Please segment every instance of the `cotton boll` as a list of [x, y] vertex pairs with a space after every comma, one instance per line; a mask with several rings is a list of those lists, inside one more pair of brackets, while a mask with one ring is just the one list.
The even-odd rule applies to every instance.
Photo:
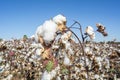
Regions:
[[108, 69], [110, 68], [110, 64], [109, 59], [105, 58], [106, 63], [105, 67]]
[[89, 47], [85, 47], [84, 51], [86, 52], [84, 53], [89, 53], [90, 49]]
[[70, 43], [68, 42], [67, 41], [65, 45], [67, 50], [68, 49], [70, 48]]
[[1, 65], [3, 66], [0, 66], [0, 73], [4, 72], [5, 68], [4, 70], [5, 65]]
[[56, 72], [57, 71], [53, 70], [50, 72], [51, 78], [51, 79], [55, 77], [56, 76]]
[[70, 60], [65, 54], [64, 61], [65, 66], [66, 65], [70, 65]]
[[[35, 48], [42, 49], [42, 51], [44, 51], [44, 47], [39, 43], [38, 44], [34, 43], [30, 45], [32, 46], [31, 47]], [[34, 52], [34, 49], [33, 50]]]
[[34, 60], [31, 58], [29, 58], [29, 62], [33, 62]]
[[45, 41], [49, 42], [53, 40], [55, 36], [55, 32], [57, 31], [57, 24], [56, 24], [51, 20], [47, 20], [49, 21], [45, 21], [43, 25], [38, 27], [35, 34], [35, 40], [38, 42], [39, 37], [42, 36], [44, 41], [47, 42]]
[[44, 35], [43, 39], [44, 39], [46, 43], [50, 43], [50, 41], [54, 40], [55, 36], [55, 33], [51, 32], [46, 32]]
[[39, 36], [43, 36], [43, 32], [42, 25], [40, 25], [37, 29], [35, 33], [35, 38], [36, 42], [38, 42]]
[[58, 75], [56, 79], [57, 80], [61, 80], [61, 79]]
[[96, 74], [95, 74], [94, 78], [98, 80], [99, 80], [100, 76]]
[[10, 68], [10, 64], [7, 63], [5, 67], [5, 69], [6, 69]]
[[49, 40], [49, 42], [53, 40], [55, 36], [55, 34], [57, 30], [57, 25], [51, 20], [47, 21], [46, 20], [44, 24], [43, 25], [43, 32], [44, 36], [43, 34], [43, 39], [48, 42]]
[[37, 49], [35, 54], [37, 55], [35, 56], [40, 56], [42, 52], [42, 50], [41, 49]]
[[90, 39], [95, 39], [95, 36], [94, 29], [90, 26], [89, 25], [86, 29], [86, 33], [89, 35]]
[[90, 26], [89, 25], [86, 29], [86, 33], [89, 35], [92, 35], [94, 32], [93, 33], [94, 29]]
[[59, 45], [52, 45], [52, 49], [58, 49], [59, 47]]
[[57, 25], [51, 20], [47, 20], [49, 21], [45, 21], [44, 25], [43, 23], [43, 28], [44, 32], [54, 32], [52, 33], [56, 32], [57, 28]]
[[50, 72], [49, 74], [46, 70], [42, 75], [42, 76], [41, 80], [51, 80], [51, 77]]
[[68, 40], [67, 34], [65, 33], [61, 36], [62, 42], [62, 43], [66, 43]]
[[4, 79], [7, 80], [11, 80], [13, 76], [14, 75], [10, 74]]
[[101, 64], [102, 58], [100, 57], [96, 57], [96, 60], [99, 66], [99, 70], [103, 69], [102, 68], [102, 62]]
[[0, 64], [2, 61], [2, 57], [0, 55]]
[[92, 33], [94, 34], [90, 35], [90, 39], [93, 39], [91, 40], [95, 39], [95, 33]]
[[62, 16], [64, 15], [58, 14], [60, 15], [55, 16], [53, 19], [54, 22], [58, 24], [61, 23], [66, 22], [66, 17]]
[[72, 48], [69, 48], [69, 53], [72, 55], [74, 55], [74, 50], [73, 52]]

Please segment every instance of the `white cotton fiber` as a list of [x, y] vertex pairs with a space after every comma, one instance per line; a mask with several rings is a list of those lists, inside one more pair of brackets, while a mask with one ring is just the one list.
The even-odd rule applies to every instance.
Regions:
[[2, 61], [2, 57], [0, 55], [0, 64]]
[[37, 43], [38, 41], [38, 36], [42, 36], [43, 34], [42, 35], [43, 30], [42, 29], [42, 25], [40, 25], [37, 29], [35, 33], [35, 39]]
[[84, 48], [85, 53], [89, 53], [90, 52], [90, 48], [89, 47], [85, 47], [85, 50]]
[[42, 49], [36, 49], [36, 54], [35, 52], [36, 56], [40, 56], [42, 52]]
[[58, 75], [56, 79], [57, 80], [61, 80], [61, 79]]
[[52, 21], [53, 20], [47, 20], [49, 21], [45, 21], [43, 25], [38, 27], [35, 34], [35, 39], [38, 43], [39, 36], [42, 36], [44, 41], [45, 41], [45, 44], [47, 42], [48, 43], [53, 40], [54, 40], [57, 29], [57, 24]]
[[51, 79], [55, 77], [56, 76], [56, 72], [57, 71], [53, 70], [50, 72], [51, 78]]
[[42, 76], [41, 80], [51, 80], [51, 76], [50, 73], [49, 73], [46, 71], [45, 71]]
[[65, 55], [64, 60], [64, 64], [66, 65], [70, 65], [70, 59], [66, 56], [68, 55]]
[[86, 33], [89, 35], [92, 35], [94, 33], [94, 29], [90, 26], [89, 25], [86, 29]]
[[[50, 41], [54, 40], [55, 34], [56, 33], [51, 32], [47, 32], [46, 34], [45, 32], [43, 39], [44, 39], [46, 43], [50, 43]], [[48, 37], [48, 35], [49, 35], [49, 36]]]
[[49, 21], [45, 21], [45, 23], [43, 25], [43, 30], [46, 32], [56, 32], [57, 28], [57, 24], [56, 24], [51, 20], [47, 20]]
[[60, 15], [55, 16], [53, 19], [54, 22], [58, 24], [61, 23], [66, 22], [66, 17], [62, 16], [64, 15], [58, 14]]

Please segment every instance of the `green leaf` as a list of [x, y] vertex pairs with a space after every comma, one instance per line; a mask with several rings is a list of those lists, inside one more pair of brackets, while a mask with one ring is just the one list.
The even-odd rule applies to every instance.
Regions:
[[52, 70], [53, 66], [53, 62], [51, 61], [49, 61], [46, 66], [46, 70], [49, 72]]

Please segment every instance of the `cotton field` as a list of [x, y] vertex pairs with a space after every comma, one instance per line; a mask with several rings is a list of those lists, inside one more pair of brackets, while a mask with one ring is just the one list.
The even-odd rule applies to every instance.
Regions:
[[[120, 78], [120, 43], [113, 42], [107, 43], [109, 42], [102, 42], [102, 43], [92, 41], [95, 39], [95, 30], [91, 27], [93, 26], [87, 26], [85, 32], [86, 33], [82, 33], [82, 27], [79, 22], [75, 21], [75, 22], [71, 27], [67, 27], [66, 24], [67, 21], [65, 16], [61, 15], [56, 15], [58, 16], [53, 17], [53, 19], [45, 21], [43, 24], [38, 27], [33, 37], [29, 38], [14, 39], [8, 40], [4, 40], [0, 41], [0, 80], [119, 80]], [[104, 36], [107, 37], [108, 33], [106, 32], [105, 28], [102, 24], [98, 23], [96, 25], [97, 29], [96, 31], [97, 31]], [[79, 39], [77, 35], [72, 31], [72, 29], [75, 24], [79, 24], [79, 28], [75, 28], [79, 30], [80, 30], [82, 39]]]

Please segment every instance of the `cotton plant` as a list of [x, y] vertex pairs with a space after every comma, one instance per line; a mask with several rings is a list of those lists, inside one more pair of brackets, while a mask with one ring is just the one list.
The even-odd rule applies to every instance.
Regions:
[[[21, 76], [20, 75], [26, 79], [30, 80], [32, 79], [39, 80], [50, 80], [54, 79], [59, 80], [69, 80], [67, 79], [74, 80], [72, 79], [79, 80], [93, 80], [95, 79], [100, 80], [104, 80], [107, 75], [111, 75], [111, 74], [115, 73], [116, 63], [118, 67], [119, 65], [114, 60], [115, 58], [119, 56], [115, 54], [117, 53], [118, 54], [114, 48], [115, 47], [109, 48], [110, 45], [106, 46], [103, 45], [105, 44], [100, 44], [92, 42], [95, 38], [96, 31], [91, 26], [87, 26], [87, 27], [83, 33], [82, 31], [82, 27], [79, 22], [75, 21], [75, 25], [77, 23], [79, 24], [79, 28], [77, 28], [79, 31], [80, 29], [81, 39], [73, 32], [71, 28], [75, 28], [77, 27], [67, 27], [66, 24], [66, 17], [65, 17], [61, 15], [57, 15], [51, 19], [46, 21], [41, 25], [38, 28], [35, 33], [34, 37], [36, 41], [32, 43], [33, 42], [27, 42], [28, 40], [21, 42], [20, 40], [17, 44], [18, 47], [22, 45], [25, 47], [21, 50], [17, 50], [17, 48], [14, 48], [15, 46], [10, 44], [14, 44], [14, 40], [7, 43], [2, 43], [5, 45], [9, 45], [6, 47], [10, 50], [5, 51], [6, 54], [3, 55], [6, 57], [1, 57], [7, 59], [7, 63], [5, 63], [2, 58], [2, 64], [6, 64], [4, 66], [0, 66], [0, 73], [1, 73], [5, 72], [7, 77], [9, 74], [5, 71], [9, 71], [13, 76], [14, 79], [15, 75], [14, 73], [19, 73], [19, 77]], [[105, 28], [102, 24], [97, 24], [97, 31], [101, 33], [104, 36], [106, 36]], [[15, 52], [15, 54], [11, 54], [9, 55], [9, 51], [16, 51]], [[12, 66], [9, 58], [10, 56], [13, 61], [12, 62]], [[114, 71], [110, 71], [110, 68], [114, 69], [112, 70]], [[73, 39], [73, 35], [74, 37], [76, 39]], [[9, 66], [11, 66], [10, 70]]]

